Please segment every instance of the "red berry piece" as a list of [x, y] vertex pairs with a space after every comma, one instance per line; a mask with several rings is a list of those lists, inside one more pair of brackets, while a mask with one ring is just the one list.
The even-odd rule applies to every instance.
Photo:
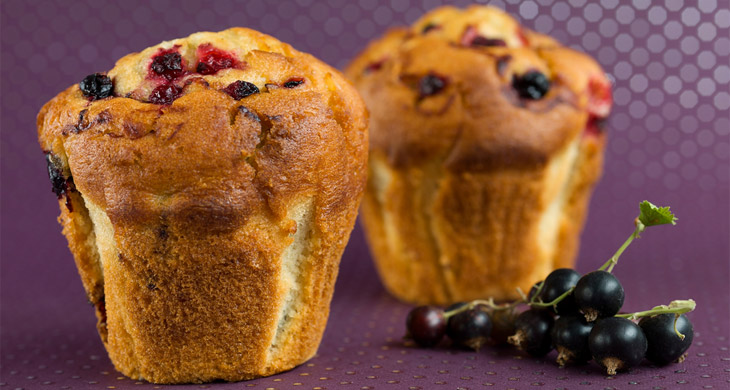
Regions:
[[588, 86], [589, 100], [587, 109], [591, 115], [601, 118], [605, 118], [609, 113], [612, 103], [612, 98], [611, 83], [604, 77], [594, 77], [590, 79]]
[[107, 76], [100, 73], [95, 73], [85, 77], [79, 84], [79, 87], [85, 97], [90, 98], [90, 100], [95, 100], [109, 97], [113, 95], [113, 81]]
[[421, 347], [430, 347], [434, 346], [440, 342], [446, 332], [447, 322], [442, 309], [434, 306], [421, 306], [413, 309], [408, 315], [406, 322], [407, 331], [412, 339]]
[[160, 86], [159, 86], [152, 91], [149, 97], [149, 102], [154, 103], [152, 104], [168, 105], [178, 98], [179, 98], [182, 93], [182, 89], [172, 84], [165, 84]]
[[597, 117], [592, 114], [590, 114], [586, 125], [585, 134], [589, 136], [598, 136], [605, 132], [605, 119]]
[[205, 75], [209, 75], [214, 74], [223, 69], [239, 67], [239, 63], [231, 53], [213, 47], [210, 43], [208, 43], [201, 45], [197, 48], [198, 61], [196, 68], [196, 72]]
[[506, 43], [503, 39], [489, 38], [479, 35], [477, 29], [473, 26], [468, 26], [462, 35], [461, 44], [465, 46], [483, 46], [487, 47], [492, 46], [506, 47]]
[[304, 79], [302, 78], [291, 78], [283, 84], [284, 87], [289, 89], [294, 88], [304, 83]]
[[256, 85], [252, 83], [246, 81], [238, 80], [228, 85], [228, 86], [222, 90], [236, 100], [240, 100], [246, 97], [260, 92]]
[[448, 82], [446, 78], [433, 74], [428, 74], [428, 75], [421, 77], [418, 82], [418, 88], [421, 99], [422, 98], [434, 95], [440, 92], [447, 86]]
[[387, 59], [388, 58], [383, 58], [377, 61], [376, 61], [369, 64], [363, 69], [363, 73], [367, 74], [370, 73], [380, 70]]
[[150, 67], [151, 73], [155, 76], [162, 77], [168, 80], [173, 80], [184, 75], [184, 69], [182, 57], [178, 51], [177, 53], [177, 46], [168, 50], [161, 50], [152, 60]]

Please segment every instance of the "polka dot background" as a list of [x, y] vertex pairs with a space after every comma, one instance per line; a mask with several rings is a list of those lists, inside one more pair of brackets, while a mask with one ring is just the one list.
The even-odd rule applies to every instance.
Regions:
[[[680, 298], [694, 298], [700, 306], [691, 316], [697, 333], [687, 361], [659, 369], [646, 363], [628, 373], [606, 378], [595, 365], [558, 369], [554, 353], [543, 359], [530, 359], [510, 349], [488, 348], [477, 353], [439, 348], [424, 351], [402, 345], [403, 322], [409, 307], [389, 298], [378, 281], [359, 227], [355, 229], [343, 259], [328, 327], [317, 356], [304, 365], [278, 376], [234, 384], [195, 385], [201, 388], [315, 389], [562, 388], [728, 388], [730, 380], [728, 266], [730, 147], [730, 10], [724, 1], [527, 0], [490, 2], [514, 15], [525, 25], [595, 57], [614, 80], [615, 107], [608, 124], [609, 139], [604, 177], [593, 198], [579, 259], [579, 271], [586, 272], [600, 265], [630, 233], [638, 202], [644, 199], [671, 206], [681, 219], [676, 227], [657, 227], [628, 250], [616, 272], [627, 290], [626, 311], [635, 311]], [[247, 26], [270, 34], [339, 68], [390, 26], [411, 23], [426, 11], [440, 5], [440, 1], [305, 0], [287, 1], [123, 1], [2, 1], [0, 77], [2, 115], [0, 153], [2, 157], [0, 311], [0, 389], [108, 389], [161, 387], [123, 377], [112, 366], [95, 331], [93, 309], [87, 305], [72, 260], [55, 219], [58, 209], [46, 177], [44, 159], [35, 139], [35, 116], [43, 103], [87, 74], [110, 69], [117, 58], [165, 40], [204, 30], [221, 30], [230, 26]]]

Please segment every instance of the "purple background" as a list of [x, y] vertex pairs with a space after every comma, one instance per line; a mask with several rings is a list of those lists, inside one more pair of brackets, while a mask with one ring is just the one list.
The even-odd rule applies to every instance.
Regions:
[[[604, 262], [630, 233], [640, 200], [671, 206], [681, 220], [677, 226], [652, 228], [625, 253], [615, 272], [628, 290], [625, 310], [634, 311], [682, 298], [695, 298], [699, 309], [690, 315], [697, 332], [687, 361], [664, 368], [643, 366], [612, 378], [603, 376], [595, 365], [558, 369], [552, 353], [547, 359], [529, 359], [510, 349], [488, 349], [473, 353], [445, 349], [425, 350], [402, 347], [400, 340], [407, 307], [385, 294], [373, 268], [360, 228], [356, 228], [343, 258], [330, 320], [318, 356], [296, 370], [268, 378], [236, 384], [205, 385], [220, 388], [307, 388], [388, 389], [514, 387], [575, 388], [587, 384], [602, 388], [623, 388], [632, 383], [641, 388], [727, 388], [730, 376], [729, 327], [729, 147], [730, 11], [724, 1], [621, 1], [616, 0], [559, 2], [547, 1], [493, 1], [518, 18], [527, 26], [552, 35], [564, 43], [594, 55], [615, 80], [615, 107], [609, 123], [610, 134], [604, 177], [594, 196], [579, 258], [579, 271], [587, 272]], [[43, 156], [36, 142], [35, 117], [42, 104], [89, 73], [111, 69], [116, 59], [129, 52], [201, 30], [221, 30], [231, 26], [247, 26], [275, 36], [340, 68], [389, 26], [409, 23], [440, 2], [375, 1], [188, 1], [62, 2], [2, 1], [1, 103], [2, 113], [0, 320], [0, 389], [154, 387], [122, 377], [112, 368], [95, 329], [94, 309], [87, 304], [77, 272], [57, 222], [58, 206], [47, 178]]]

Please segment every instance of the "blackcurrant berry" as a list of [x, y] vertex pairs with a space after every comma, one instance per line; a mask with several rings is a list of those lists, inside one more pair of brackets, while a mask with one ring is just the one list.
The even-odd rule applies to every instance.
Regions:
[[[645, 317], [640, 320], [639, 325], [643, 331], [648, 341], [648, 348], [646, 354], [646, 358], [653, 363], [659, 365], [665, 365], [678, 360], [683, 360], [683, 356], [691, 344], [693, 339], [693, 326], [689, 320], [685, 315], [681, 315], [677, 318], [672, 314], [661, 314], [650, 317]], [[685, 336], [683, 341], [675, 331], [675, 317], [676, 319], [676, 330]]]
[[570, 315], [568, 316], [562, 316], [556, 320], [552, 330], [551, 335], [553, 346], [558, 352], [557, 363], [562, 366], [569, 363], [584, 364], [591, 359], [591, 355], [588, 345], [588, 337], [593, 327], [593, 323], [588, 323], [581, 315]]
[[479, 350], [481, 346], [485, 344], [491, 333], [492, 325], [489, 315], [484, 305], [478, 305], [473, 308], [459, 312], [450, 317], [448, 320], [446, 333], [455, 345], [465, 347], [476, 350]]
[[446, 326], [447, 322], [442, 309], [434, 306], [420, 306], [413, 309], [408, 315], [406, 321], [406, 327], [410, 336], [419, 346], [426, 347], [431, 347], [439, 343], [443, 337], [446, 331]]
[[621, 308], [623, 304], [625, 295], [623, 287], [614, 275], [606, 271], [592, 271], [585, 275], [579, 280], [573, 293], [576, 302], [580, 310], [585, 314], [586, 318], [589, 322], [594, 321], [598, 318], [610, 317], [615, 315]]
[[536, 100], [540, 99], [547, 94], [550, 88], [550, 80], [542, 73], [538, 71], [530, 71], [520, 76], [514, 75], [512, 82], [513, 87], [521, 98], [526, 99]]
[[515, 323], [516, 315], [513, 310], [494, 310], [491, 315], [492, 325], [492, 331], [490, 337], [491, 344], [496, 345], [502, 345], [507, 344], [509, 336], [513, 335], [515, 332]]
[[446, 87], [447, 83], [446, 78], [433, 74], [429, 74], [419, 79], [418, 83], [418, 87], [419, 93], [421, 98], [437, 94]]
[[[544, 303], [551, 302], [559, 297], [571, 288], [574, 287], [580, 278], [580, 274], [572, 269], [562, 268], [552, 271], [546, 278], [540, 296]], [[575, 302], [573, 294], [570, 294], [557, 304], [553, 309], [557, 314], [564, 315], [578, 313], [578, 307]]]
[[109, 97], [113, 95], [113, 81], [107, 76], [99, 73], [95, 73], [85, 77], [79, 84], [79, 87], [85, 97], [95, 100]]
[[550, 334], [554, 321], [552, 314], [545, 310], [541, 310], [529, 309], [518, 316], [515, 321], [515, 333], [507, 339], [508, 341], [522, 350], [535, 357], [542, 357], [552, 350]]
[[605, 368], [608, 375], [615, 375], [617, 371], [626, 370], [639, 364], [644, 357], [647, 350], [647, 339], [640, 327], [628, 319], [617, 317], [611, 317], [598, 320], [591, 331], [588, 339], [589, 347], [592, 357], [601, 367]]

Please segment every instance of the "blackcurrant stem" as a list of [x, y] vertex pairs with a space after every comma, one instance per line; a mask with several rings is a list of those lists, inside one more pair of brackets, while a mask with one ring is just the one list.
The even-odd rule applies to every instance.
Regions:
[[538, 284], [538, 285], [537, 289], [535, 293], [531, 298], [528, 303], [530, 305], [532, 305], [534, 303], [538, 303], [538, 297], [539, 297], [544, 285], [544, 280]]
[[547, 303], [541, 302], [531, 302], [528, 304], [532, 307], [551, 307], [556, 305], [572, 293], [575, 288], [574, 286], [568, 289], [568, 290], [552, 301]]
[[454, 315], [474, 308], [479, 305], [484, 305], [493, 310], [510, 310], [521, 304], [527, 302], [523, 298], [509, 303], [501, 304], [496, 304], [491, 296], [488, 300], [473, 300], [462, 306], [449, 311], [444, 312], [444, 317], [447, 319]]
[[674, 325], [676, 334], [683, 340], [685, 336], [679, 332], [676, 326], [676, 322], [680, 315], [694, 310], [696, 307], [696, 302], [691, 299], [686, 300], [674, 300], [668, 305], [663, 305], [657, 306], [649, 310], [636, 312], [635, 313], [619, 314], [615, 316], [632, 320], [636, 320], [642, 317], [647, 317], [662, 314], [675, 314], [675, 321]]
[[444, 317], [447, 319], [452, 316], [461, 312], [473, 309], [475, 307], [480, 304], [485, 305], [489, 307], [497, 306], [491, 298], [488, 300], [474, 300], [464, 305], [449, 311], [444, 312]]
[[604, 270], [611, 273], [613, 269], [617, 263], [620, 256], [631, 243], [634, 239], [639, 237], [640, 233], [642, 233], [645, 229], [645, 225], [637, 219], [635, 221], [636, 226], [635, 230], [610, 259], [601, 266], [598, 270], [602, 271]]

